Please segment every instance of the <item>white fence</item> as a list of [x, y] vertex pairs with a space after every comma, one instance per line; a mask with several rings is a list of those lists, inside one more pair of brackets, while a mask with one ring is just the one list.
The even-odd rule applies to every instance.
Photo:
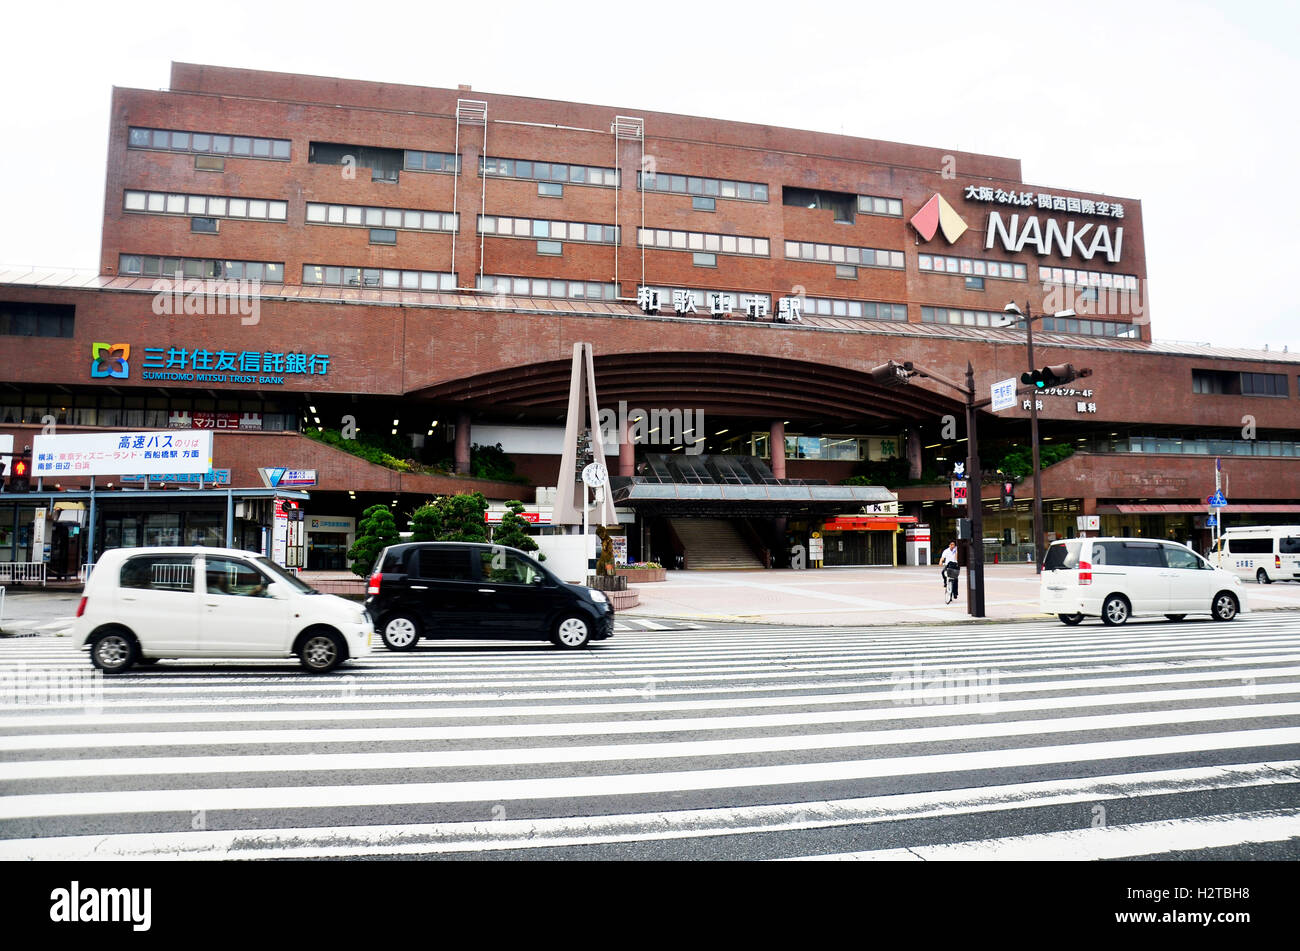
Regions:
[[39, 582], [43, 587], [46, 583], [46, 564], [42, 562], [0, 562], [0, 580], [9, 583]]

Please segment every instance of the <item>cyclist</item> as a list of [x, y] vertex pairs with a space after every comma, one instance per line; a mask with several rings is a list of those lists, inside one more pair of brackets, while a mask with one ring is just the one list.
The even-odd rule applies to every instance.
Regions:
[[959, 571], [959, 560], [956, 541], [952, 540], [947, 548], [942, 552], [940, 560], [942, 578], [947, 598], [946, 603], [950, 603], [957, 598], [957, 590]]

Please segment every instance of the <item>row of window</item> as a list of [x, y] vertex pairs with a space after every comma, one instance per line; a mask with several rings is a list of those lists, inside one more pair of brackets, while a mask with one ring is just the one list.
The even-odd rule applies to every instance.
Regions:
[[767, 184], [678, 175], [647, 173], [638, 173], [638, 190], [720, 198], [768, 202], [768, 188]]
[[124, 211], [154, 214], [200, 216], [211, 218], [240, 218], [283, 221], [287, 220], [287, 202], [278, 200], [240, 198], [126, 190], [124, 194]]
[[1300, 441], [1291, 440], [1195, 438], [1154, 435], [1097, 436], [1078, 443], [1078, 449], [1091, 452], [1115, 453], [1178, 454], [1230, 456], [1300, 457]]
[[660, 229], [638, 228], [638, 244], [643, 247], [650, 247], [671, 250], [685, 250], [751, 256], [767, 257], [770, 253], [769, 239]]
[[618, 171], [612, 168], [500, 158], [480, 157], [479, 167], [481, 175], [489, 175], [547, 182], [618, 187], [619, 179]]
[[599, 300], [615, 300], [618, 296], [618, 288], [615, 284], [496, 275], [481, 275], [476, 282], [477, 289], [489, 293], [507, 295]]
[[1057, 267], [1039, 266], [1039, 282], [1046, 283], [1137, 290], [1139, 285], [1137, 275], [1118, 274]]
[[303, 266], [303, 284], [308, 285], [413, 290], [434, 292], [456, 290], [456, 277], [453, 273], [321, 265], [309, 265]]
[[180, 426], [188, 415], [187, 427], [193, 424], [193, 413], [225, 414], [231, 418], [241, 414], [246, 420], [239, 425], [273, 431], [297, 430], [299, 417], [287, 405], [277, 401], [145, 396], [121, 396], [109, 394], [68, 394], [29, 392], [6, 394], [0, 398], [0, 423], [42, 423], [45, 416], [53, 416], [58, 424], [115, 427], [128, 429], [165, 428]]
[[[1140, 336], [1138, 326], [1123, 322], [1102, 321], [1073, 318], [1060, 318], [1046, 317], [1039, 322], [1042, 330], [1051, 332], [1136, 339]], [[984, 327], [1025, 329], [1024, 321], [1010, 323], [1004, 313], [951, 308], [922, 306], [922, 322]]]
[[290, 158], [290, 140], [216, 134], [134, 127], [129, 127], [128, 132], [128, 148], [173, 151], [191, 153], [208, 153], [265, 159], [286, 160]]
[[457, 172], [459, 168], [458, 156], [452, 153], [430, 152], [411, 150], [405, 150], [404, 157], [404, 167], [409, 170]]
[[457, 215], [446, 212], [315, 203], [306, 204], [306, 221], [310, 224], [330, 224], [360, 227], [447, 232], [457, 232]]
[[996, 261], [927, 254], [919, 254], [918, 259], [918, 270], [932, 272], [968, 275], [1010, 280], [1027, 280], [1027, 266], [1021, 263]]
[[39, 337], [72, 337], [74, 332], [75, 306], [69, 305], [17, 302], [0, 302], [0, 335]]
[[804, 297], [803, 310], [805, 315], [844, 317], [882, 320], [907, 321], [907, 307], [901, 304], [855, 300]]
[[1214, 394], [1289, 397], [1289, 381], [1285, 374], [1241, 372], [1199, 369], [1193, 369], [1193, 392], [1199, 394]]
[[478, 231], [483, 234], [502, 236], [609, 244], [620, 244], [619, 229], [615, 226], [587, 223], [494, 216], [478, 216]]
[[862, 213], [899, 217], [903, 215], [902, 201], [897, 199], [874, 196], [858, 195], [858, 210]]
[[284, 263], [259, 262], [169, 257], [150, 255], [122, 254], [119, 258], [118, 274], [163, 277], [172, 278], [179, 272], [184, 278], [258, 281], [268, 283], [284, 283]]
[[786, 240], [785, 245], [785, 259], [840, 264], [856, 267], [861, 266], [900, 269], [904, 267], [904, 252], [897, 251], [793, 241]]

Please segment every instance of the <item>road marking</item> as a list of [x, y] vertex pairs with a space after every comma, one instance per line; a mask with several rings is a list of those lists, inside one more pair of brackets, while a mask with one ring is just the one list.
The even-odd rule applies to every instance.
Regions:
[[779, 832], [997, 812], [1142, 797], [1296, 783], [1298, 778], [1285, 772], [1300, 769], [1300, 761], [1239, 766], [1205, 767], [837, 800], [695, 810], [553, 818], [331, 827], [137, 833], [34, 838], [0, 842], [0, 860], [244, 859], [448, 853], [601, 844]]
[[1039, 747], [845, 761], [632, 774], [417, 783], [170, 789], [13, 795], [0, 799], [0, 820], [59, 816], [120, 815], [201, 810], [290, 809], [548, 799], [580, 799], [588, 797], [762, 787], [998, 769], [1066, 763], [1074, 764], [1137, 757], [1294, 745], [1300, 742], [1300, 727], [1170, 736]]
[[824, 855], [801, 856], [799, 860], [918, 861], [1030, 861], [1115, 859], [1287, 841], [1300, 841], [1300, 808], [1194, 817], [936, 845], [918, 845], [907, 848]]

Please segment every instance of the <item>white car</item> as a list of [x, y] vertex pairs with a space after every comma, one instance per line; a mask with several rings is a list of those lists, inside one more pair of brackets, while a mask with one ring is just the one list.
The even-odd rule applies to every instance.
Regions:
[[264, 556], [244, 551], [213, 548], [158, 547], [108, 550], [100, 556], [85, 587], [74, 625], [74, 644], [89, 652], [92, 663], [106, 673], [123, 672], [135, 664], [151, 664], [162, 658], [284, 658], [297, 656], [307, 671], [324, 674], [345, 660], [368, 655], [374, 631], [371, 619], [359, 604], [317, 591]]
[[1187, 547], [1174, 542], [1137, 538], [1081, 538], [1054, 541], [1047, 550], [1040, 582], [1040, 608], [1069, 625], [1079, 624], [1085, 617], [1099, 617], [1108, 625], [1124, 624], [1130, 616], [1161, 615], [1178, 622], [1190, 614], [1210, 614], [1216, 621], [1229, 621], [1248, 609], [1240, 578], [1214, 566]]

